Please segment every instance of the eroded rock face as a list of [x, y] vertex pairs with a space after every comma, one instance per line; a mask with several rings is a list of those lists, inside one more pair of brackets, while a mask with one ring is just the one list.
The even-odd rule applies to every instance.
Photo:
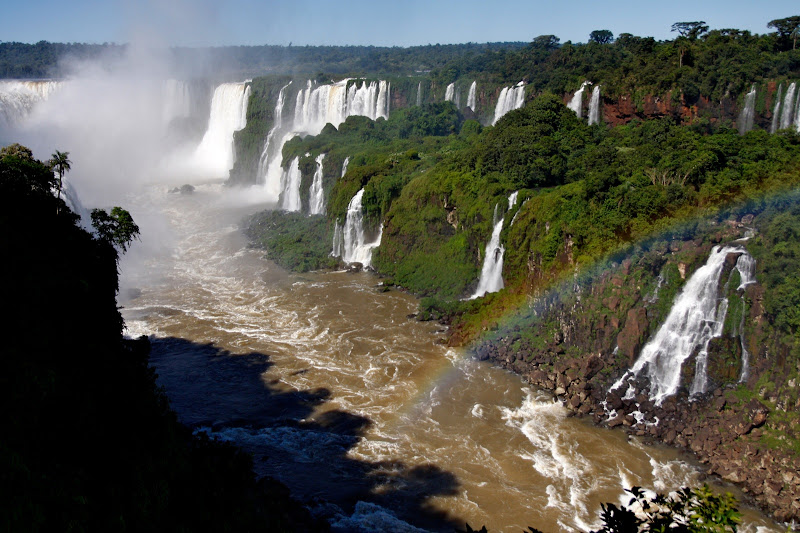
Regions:
[[[638, 436], [655, 439], [691, 451], [713, 473], [739, 485], [753, 500], [780, 521], [800, 519], [800, 458], [789, 450], [779, 448], [762, 438], [765, 433], [782, 427], [768, 405], [782, 405], [780, 397], [770, 398], [768, 392], [743, 399], [737, 392], [741, 349], [738, 338], [725, 339], [713, 345], [713, 350], [727, 353], [726, 364], [709, 365], [710, 392], [690, 400], [686, 387], [657, 405], [648, 398], [649, 384], [645, 377], [634, 381], [635, 393], [631, 399], [624, 399], [625, 391], [609, 392], [609, 388], [634, 361], [641, 347], [660, 325], [669, 311], [671, 301], [659, 301], [653, 278], [659, 275], [665, 278], [662, 294], [675, 295], [677, 289], [708, 256], [713, 242], [730, 242], [735, 236], [717, 228], [715, 238], [671, 242], [662, 247], [656, 246], [630, 263], [624, 262], [602, 274], [578, 293], [559, 301], [548, 301], [541, 305], [538, 320], [526, 335], [550, 340], [535, 346], [517, 333], [506, 335], [498, 341], [477, 345], [478, 358], [487, 359], [524, 376], [533, 386], [552, 391], [574, 414], [593, 417], [596, 423], [612, 427], [620, 427]], [[771, 376], [780, 353], [774, 354], [754, 340], [765, 335], [762, 301], [763, 291], [758, 284], [748, 286], [745, 292], [749, 303], [747, 320], [752, 326], [750, 382], [754, 387], [761, 375]], [[684, 383], [690, 383], [694, 366], [693, 357], [685, 363]], [[636, 424], [635, 411], [649, 421], [659, 420], [658, 424]], [[736, 262], [736, 256], [729, 258], [726, 269], [730, 270]], [[787, 400], [786, 409], [797, 408]], [[744, 224], [730, 224], [731, 229]]]

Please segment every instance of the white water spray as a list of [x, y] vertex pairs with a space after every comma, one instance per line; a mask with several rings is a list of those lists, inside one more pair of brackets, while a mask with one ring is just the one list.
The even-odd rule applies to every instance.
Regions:
[[793, 123], [795, 99], [796, 83], [792, 82], [788, 88], [783, 103], [780, 124], [780, 129], [785, 129], [790, 127]]
[[473, 81], [469, 89], [468, 96], [467, 105], [472, 111], [476, 111], [476, 81]]
[[511, 111], [522, 107], [524, 103], [525, 93], [525, 86], [524, 82], [520, 82], [514, 87], [509, 87], [503, 88], [499, 96], [496, 106], [494, 116], [492, 123], [494, 125], [502, 116]]
[[754, 121], [754, 110], [756, 94], [756, 85], [752, 84], [750, 92], [746, 93], [744, 107], [741, 112], [738, 119], [738, 129], [740, 134], [744, 134], [751, 130], [752, 130]]
[[586, 86], [592, 83], [588, 81], [584, 81], [578, 90], [574, 94], [571, 100], [566, 106], [573, 111], [580, 118], [582, 117], [583, 97], [583, 93]]
[[0, 126], [7, 125], [11, 126], [19, 123], [30, 114], [33, 109], [38, 103], [48, 100], [53, 93], [62, 87], [63, 82], [55, 81], [0, 81]]
[[331, 255], [335, 257], [341, 257], [344, 262], [349, 264], [360, 263], [366, 268], [371, 266], [372, 250], [380, 245], [382, 233], [382, 227], [380, 228], [376, 239], [371, 242], [366, 242], [366, 232], [364, 226], [364, 220], [362, 204], [364, 190], [362, 187], [349, 203], [344, 227], [342, 229], [337, 220], [334, 232], [333, 245]]
[[782, 85], [779, 85], [777, 91], [773, 108], [772, 119], [771, 123], [770, 132], [774, 134], [777, 130], [779, 125], [780, 116], [779, 115], [781, 103], [782, 93]]
[[600, 101], [600, 85], [595, 85], [593, 88], [589, 108], [588, 125], [599, 124], [600, 120], [600, 113], [599, 109]]
[[320, 154], [316, 159], [317, 166], [309, 193], [309, 215], [325, 215], [324, 194], [322, 181], [323, 179], [323, 161], [326, 154]]
[[222, 177], [232, 168], [234, 161], [234, 153], [233, 138], [234, 132], [243, 128], [246, 124], [246, 113], [250, 90], [249, 85], [242, 83], [224, 83], [216, 88], [212, 99], [210, 116], [207, 130], [195, 153], [195, 158], [201, 167]]
[[[711, 339], [721, 335], [727, 307], [727, 298], [719, 295], [719, 281], [727, 256], [733, 252], [750, 256], [745, 249], [739, 246], [717, 247], [713, 249], [707, 262], [692, 275], [681, 292], [676, 298], [666, 319], [654, 337], [645, 345], [633, 367], [626, 372], [609, 390], [619, 389], [631, 379], [645, 372], [650, 381], [650, 396], [658, 405], [667, 397], [676, 393], [680, 384], [681, 369], [684, 361], [698, 350], [697, 367], [691, 393], [696, 394], [705, 391], [706, 378], [705, 369], [708, 345]], [[750, 273], [742, 275], [742, 280], [753, 281]], [[749, 272], [745, 267], [743, 262], [742, 270]]]

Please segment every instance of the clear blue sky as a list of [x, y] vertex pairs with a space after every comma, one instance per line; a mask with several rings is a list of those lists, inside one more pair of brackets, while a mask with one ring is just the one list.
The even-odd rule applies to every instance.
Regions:
[[537, 35], [556, 34], [562, 41], [585, 42], [592, 29], [609, 29], [616, 35], [625, 32], [662, 39], [671, 39], [670, 27], [673, 22], [704, 20], [712, 28], [738, 28], [766, 34], [769, 20], [800, 14], [800, 2], [793, 0], [748, 1], [740, 0], [607, 0], [542, 1], [538, 0], [427, 0], [293, 0], [11, 0], [4, 5], [0, 22], [0, 41], [36, 42], [42, 40], [57, 42], [121, 43], [144, 39], [158, 44], [196, 46], [279, 44], [408, 46], [424, 44], [505, 41], [529, 41]]

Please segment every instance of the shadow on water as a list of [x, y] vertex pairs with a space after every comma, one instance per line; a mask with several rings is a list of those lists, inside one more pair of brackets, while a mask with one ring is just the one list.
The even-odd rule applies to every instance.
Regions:
[[279, 382], [266, 380], [263, 373], [274, 365], [267, 354], [234, 355], [211, 344], [201, 344], [178, 338], [153, 338], [150, 363], [157, 371], [159, 384], [165, 388], [172, 407], [184, 424], [223, 440], [231, 441], [253, 455], [256, 475], [275, 477], [289, 486], [294, 497], [309, 504], [314, 511], [339, 526], [339, 530], [353, 530], [360, 516], [372, 514], [370, 520], [393, 520], [384, 513], [388, 510], [400, 519], [417, 527], [435, 531], [452, 531], [463, 526], [464, 521], [431, 507], [427, 501], [433, 496], [456, 495], [460, 484], [454, 475], [431, 464], [411, 466], [399, 461], [368, 462], [349, 457], [348, 453], [359, 441], [371, 424], [368, 418], [339, 410], [320, 409], [332, 396], [325, 388], [299, 391], [290, 388]]

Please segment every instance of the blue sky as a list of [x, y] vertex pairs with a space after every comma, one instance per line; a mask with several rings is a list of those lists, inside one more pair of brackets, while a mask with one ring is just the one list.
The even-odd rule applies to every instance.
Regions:
[[562, 41], [585, 42], [592, 29], [610, 29], [615, 35], [625, 32], [662, 39], [674, 38], [669, 28], [673, 22], [704, 20], [712, 28], [737, 28], [759, 33], [771, 31], [765, 26], [769, 20], [800, 14], [800, 3], [796, 0], [773, 0], [762, 2], [735, 0], [602, 1], [576, 0], [569, 1], [415, 0], [390, 1], [384, 0], [297, 0], [291, 1], [251, 0], [21, 0], [6, 3], [0, 21], [0, 41], [36, 42], [40, 40], [59, 42], [119, 43], [144, 40], [158, 44], [196, 46], [279, 44], [409, 46], [423, 44], [504, 41], [529, 41], [537, 35], [556, 34]]

